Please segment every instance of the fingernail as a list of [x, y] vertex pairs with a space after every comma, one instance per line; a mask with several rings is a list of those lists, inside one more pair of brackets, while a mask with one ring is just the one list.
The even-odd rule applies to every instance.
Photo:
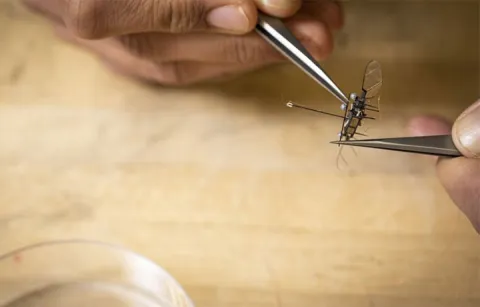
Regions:
[[238, 32], [247, 31], [249, 27], [249, 21], [247, 15], [241, 7], [237, 6], [230, 5], [217, 8], [213, 10], [209, 13], [207, 17], [207, 21], [210, 26], [217, 28]]
[[301, 1], [295, 0], [261, 0], [262, 4], [267, 7], [282, 9], [286, 11], [296, 11], [300, 5]]
[[295, 13], [300, 9], [302, 2], [299, 0], [257, 0], [257, 3], [262, 10], [269, 14], [274, 15], [278, 17], [289, 17]]
[[480, 157], [480, 100], [464, 112], [457, 120], [454, 127], [454, 133], [459, 146], [469, 153], [473, 157]]

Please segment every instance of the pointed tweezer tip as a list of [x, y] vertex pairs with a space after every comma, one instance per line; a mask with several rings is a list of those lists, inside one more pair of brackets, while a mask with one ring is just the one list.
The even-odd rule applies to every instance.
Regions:
[[332, 144], [345, 145], [354, 145], [362, 143], [367, 143], [366, 141], [350, 140], [344, 140], [340, 141], [333, 141], [329, 142]]
[[350, 146], [372, 147], [378, 147], [377, 140], [343, 140], [341, 141], [333, 141], [329, 143], [333, 144]]

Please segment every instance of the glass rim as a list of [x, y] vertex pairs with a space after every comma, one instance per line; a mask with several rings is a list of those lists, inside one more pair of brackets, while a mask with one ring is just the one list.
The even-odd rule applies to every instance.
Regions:
[[73, 246], [84, 246], [97, 247], [106, 251], [131, 256], [149, 265], [153, 268], [166, 276], [177, 288], [184, 295], [190, 306], [195, 306], [191, 298], [185, 289], [173, 275], [159, 264], [148, 257], [141, 254], [121, 245], [98, 240], [88, 239], [73, 238], [71, 239], [67, 239], [49, 240], [41, 241], [20, 247], [9, 251], [3, 254], [0, 254], [0, 264], [4, 261], [13, 258], [17, 255], [23, 253], [27, 253], [30, 251], [39, 251], [45, 248], [54, 247], [59, 247], [68, 245]]

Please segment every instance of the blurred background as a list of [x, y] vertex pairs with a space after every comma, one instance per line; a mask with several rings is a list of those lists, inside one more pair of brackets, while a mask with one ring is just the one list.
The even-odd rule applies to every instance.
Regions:
[[[265, 69], [219, 84], [204, 84], [178, 90], [142, 84], [111, 74], [91, 55], [56, 39], [45, 21], [25, 11], [17, 0], [0, 0], [0, 254], [16, 247], [49, 239], [86, 238], [122, 244], [151, 258], [169, 271], [186, 289], [199, 307], [206, 306], [477, 306], [480, 302], [480, 247], [477, 234], [442, 189], [436, 178], [432, 159], [399, 153], [344, 149], [345, 165], [337, 166], [338, 147], [330, 145], [342, 124], [337, 119], [284, 107], [288, 100], [332, 112], [340, 112], [338, 101], [290, 64]], [[360, 92], [364, 67], [371, 58], [382, 63], [384, 79], [380, 119], [370, 124], [369, 137], [406, 135], [405, 126], [411, 116], [427, 113], [441, 115], [453, 120], [479, 97], [479, 22], [480, 6], [478, 1], [391, 1], [345, 1], [346, 26], [337, 34], [334, 55], [321, 64], [346, 92]]]

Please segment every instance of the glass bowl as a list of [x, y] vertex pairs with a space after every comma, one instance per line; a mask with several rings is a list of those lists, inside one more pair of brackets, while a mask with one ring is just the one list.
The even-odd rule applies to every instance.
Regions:
[[0, 307], [78, 307], [82, 306], [121, 307], [133, 306], [138, 307], [193, 307], [193, 303], [179, 284], [163, 269], [150, 260], [131, 251], [104, 243], [90, 241], [75, 240], [49, 242], [28, 246], [0, 256]]

